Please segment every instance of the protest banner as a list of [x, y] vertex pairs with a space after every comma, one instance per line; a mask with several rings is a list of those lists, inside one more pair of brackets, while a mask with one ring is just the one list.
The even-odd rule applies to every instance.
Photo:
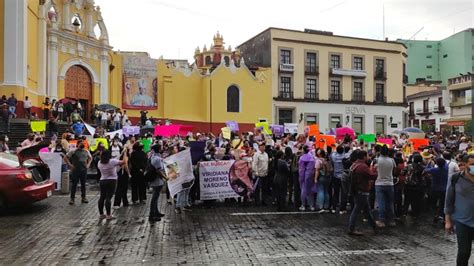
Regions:
[[221, 127], [222, 137], [225, 139], [230, 140], [231, 138], [231, 129], [228, 127], [223, 127], [222, 129]]
[[118, 130], [110, 132], [106, 132], [105, 135], [110, 137], [110, 139], [113, 139], [117, 134], [119, 138], [122, 139], [123, 139], [123, 132], [120, 128], [120, 130]]
[[86, 128], [89, 133], [89, 135], [93, 136], [94, 135], [96, 130], [95, 129], [94, 127], [89, 124], [85, 123], [84, 124]]
[[253, 192], [253, 185], [248, 176], [248, 163], [245, 161], [210, 161], [208, 162], [200, 162], [199, 165], [200, 189], [200, 200], [206, 200], [232, 198], [249, 195]]
[[194, 180], [190, 149], [185, 150], [180, 152], [163, 159], [163, 163], [167, 179], [168, 189], [172, 198], [178, 193], [189, 186], [187, 185]]
[[123, 136], [124, 135], [128, 137], [128, 136], [139, 135], [140, 133], [140, 127], [138, 126], [124, 126], [122, 129]]
[[352, 128], [348, 127], [344, 127], [340, 128], [336, 128], [336, 140], [343, 140], [346, 135], [350, 135], [349, 136], [353, 141], [355, 138], [355, 132]]
[[206, 142], [204, 141], [192, 141], [188, 143], [191, 151], [192, 164], [194, 165], [200, 160], [204, 157], [205, 151]]
[[335, 147], [336, 143], [336, 139], [335, 136], [331, 135], [319, 135], [316, 139], [316, 141], [315, 146], [321, 149], [323, 149], [326, 147], [330, 146]]
[[109, 145], [107, 139], [103, 138], [95, 138], [94, 140], [93, 138], [93, 143], [90, 143], [90, 151], [92, 152], [96, 151], [99, 144], [99, 143], [103, 143], [105, 148], [105, 149], [109, 149]]
[[32, 132], [45, 132], [46, 130], [46, 121], [42, 120], [44, 121], [31, 121], [30, 127], [31, 127]]
[[123, 79], [122, 100], [122, 107], [125, 109], [146, 110], [157, 109], [158, 98], [158, 91], [157, 68], [156, 60], [142, 54], [127, 54], [123, 56], [122, 67], [123, 65], [122, 74]]
[[261, 129], [262, 129], [263, 133], [265, 133], [267, 135], [272, 135], [272, 132], [269, 126], [268, 122], [257, 122], [259, 123], [255, 123], [256, 128]]
[[231, 129], [232, 132], [238, 132], [239, 130], [239, 126], [237, 122], [235, 121], [227, 121], [226, 124], [227, 127]]
[[284, 126], [280, 125], [273, 125], [272, 124], [271, 129], [273, 133], [276, 137], [280, 137], [283, 136], [284, 132]]
[[357, 138], [360, 142], [361, 140], [365, 143], [374, 143], [376, 142], [376, 138], [375, 134], [362, 134], [357, 137]]
[[308, 128], [308, 136], [316, 136], [320, 135], [319, 126], [320, 125], [314, 124], [313, 125], [309, 125]]
[[192, 126], [178, 125], [156, 125], [154, 131], [154, 135], [157, 136], [167, 137], [176, 136], [181, 136], [185, 137], [190, 132], [192, 132], [193, 128]]
[[393, 143], [391, 138], [377, 138], [377, 143], [375, 144], [380, 145], [382, 146], [387, 145], [388, 148], [392, 148], [391, 147]]
[[50, 170], [50, 179], [54, 181], [56, 184], [56, 190], [60, 190], [61, 188], [61, 170], [63, 159], [63, 158], [60, 153], [48, 152], [40, 152], [39, 154], [40, 158], [43, 162], [47, 164]]
[[146, 153], [150, 151], [151, 150], [152, 140], [151, 138], [144, 138], [146, 139], [142, 139], [141, 138], [140, 143], [143, 144], [144, 148], [144, 152], [146, 152]]
[[421, 147], [422, 148], [426, 147], [430, 145], [429, 140], [424, 138], [422, 139], [410, 139], [409, 141], [412, 143], [414, 151], [418, 151]]
[[286, 133], [293, 134], [297, 134], [298, 132], [298, 124], [294, 123], [284, 123], [284, 132]]

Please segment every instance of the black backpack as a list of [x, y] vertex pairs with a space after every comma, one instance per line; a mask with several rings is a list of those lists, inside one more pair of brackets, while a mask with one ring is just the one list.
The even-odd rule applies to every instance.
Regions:
[[354, 172], [358, 165], [359, 164], [352, 164], [349, 168], [349, 169], [344, 171], [342, 177], [343, 184], [345, 184], [346, 190], [349, 197], [354, 196], [357, 192], [358, 188], [357, 187], [357, 183], [354, 177]]
[[158, 172], [155, 167], [151, 164], [151, 158], [147, 160], [147, 163], [144, 174], [145, 180], [147, 182], [152, 182], [156, 180], [157, 177], [158, 179]]

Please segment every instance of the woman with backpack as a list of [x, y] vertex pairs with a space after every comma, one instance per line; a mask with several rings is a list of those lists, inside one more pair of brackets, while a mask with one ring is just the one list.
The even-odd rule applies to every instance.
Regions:
[[404, 209], [404, 215], [408, 214], [409, 207], [411, 207], [411, 215], [416, 218], [420, 215], [421, 210], [425, 193], [426, 185], [426, 181], [423, 172], [425, 168], [422, 156], [418, 153], [414, 153], [411, 159], [412, 160], [405, 169], [403, 174], [406, 176], [405, 194]]

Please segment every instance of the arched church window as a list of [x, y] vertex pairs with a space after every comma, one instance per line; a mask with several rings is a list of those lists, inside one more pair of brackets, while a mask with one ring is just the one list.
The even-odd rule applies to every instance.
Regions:
[[99, 39], [101, 38], [102, 32], [100, 28], [99, 24], [96, 24], [94, 28], [94, 32], [96, 39], [100, 40]]
[[240, 95], [239, 88], [235, 87], [237, 86], [231, 85], [227, 90], [227, 112], [240, 112]]
[[229, 66], [230, 62], [230, 60], [228, 56], [226, 56], [224, 57], [225, 63], [226, 64], [224, 65]]

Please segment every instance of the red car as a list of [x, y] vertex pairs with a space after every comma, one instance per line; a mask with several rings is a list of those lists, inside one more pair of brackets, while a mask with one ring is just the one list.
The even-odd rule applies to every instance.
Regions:
[[19, 151], [17, 155], [6, 153], [0, 153], [0, 213], [8, 207], [23, 205], [28, 204], [45, 199], [51, 196], [56, 184], [50, 180], [50, 171], [48, 167], [39, 157], [39, 150], [49, 146], [49, 140]]

